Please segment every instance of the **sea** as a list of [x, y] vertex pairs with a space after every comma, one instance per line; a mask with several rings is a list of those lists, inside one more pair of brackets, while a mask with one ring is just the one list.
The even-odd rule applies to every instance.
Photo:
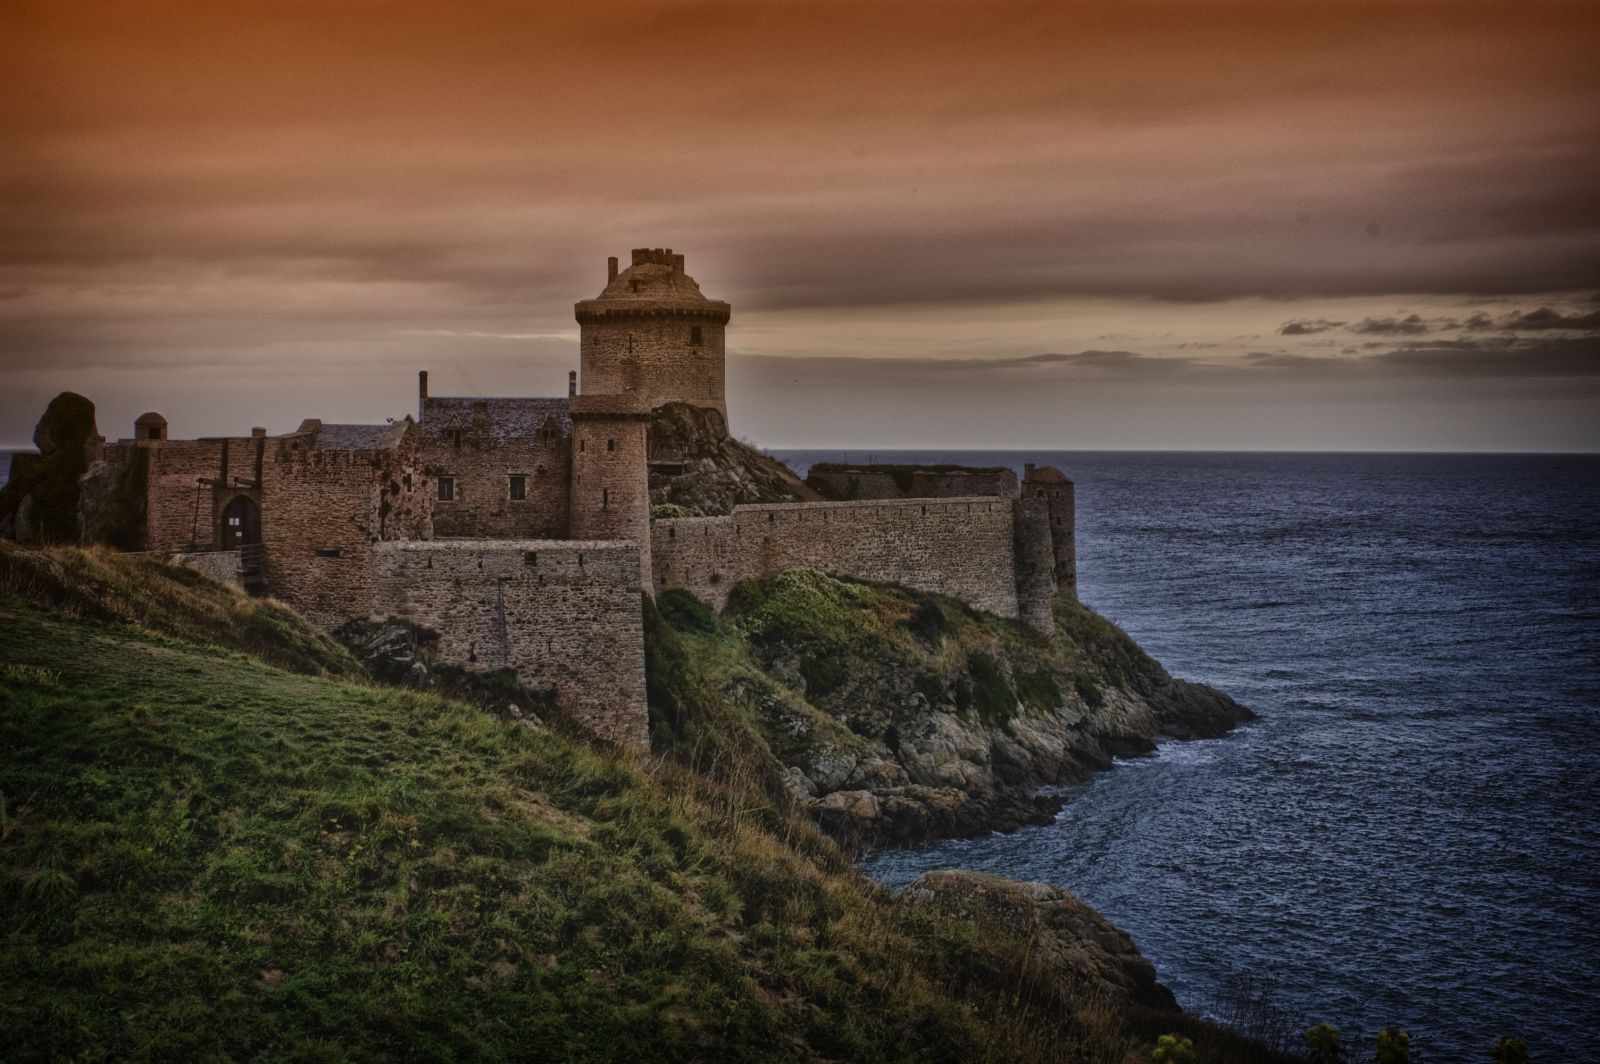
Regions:
[[870, 855], [864, 871], [893, 887], [931, 869], [963, 868], [1064, 885], [1127, 931], [1188, 1010], [1226, 1017], [1242, 995], [1262, 996], [1294, 1026], [1329, 1022], [1349, 1033], [1400, 1025], [1427, 1061], [1484, 1060], [1499, 1034], [1519, 1036], [1538, 1059], [1578, 1059], [1594, 1045], [1600, 990], [1600, 456], [1226, 453], [778, 452], [800, 472], [821, 460], [1055, 465], [1076, 482], [1080, 598], [1129, 633], [1175, 675], [1216, 685], [1255, 710], [1259, 719], [1218, 740], [1170, 743], [1073, 788], [1053, 825]]
[[4, 487], [9, 480], [10, 468], [13, 456], [19, 453], [33, 453], [31, 449], [27, 451], [0, 449], [0, 487]]

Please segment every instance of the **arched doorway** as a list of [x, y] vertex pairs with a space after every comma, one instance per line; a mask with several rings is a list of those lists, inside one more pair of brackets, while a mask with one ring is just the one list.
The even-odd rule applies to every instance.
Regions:
[[231, 500], [223, 510], [221, 518], [221, 548], [227, 550], [236, 549], [244, 545], [259, 543], [261, 536], [260, 510], [258, 505], [247, 496], [241, 495]]

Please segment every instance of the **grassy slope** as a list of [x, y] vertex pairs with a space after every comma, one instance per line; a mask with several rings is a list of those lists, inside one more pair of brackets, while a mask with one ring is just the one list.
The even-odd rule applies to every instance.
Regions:
[[[282, 607], [266, 607], [289, 649], [256, 648], [296, 662], [294, 673], [225, 645], [249, 634], [254, 604], [183, 574], [135, 567], [128, 574], [160, 608], [151, 619], [179, 636], [113, 619], [82, 589], [72, 617], [47, 582], [0, 580], [0, 1014], [5, 1059], [179, 1057], [593, 1059], [1118, 1060], [1183, 1019], [1123, 1016], [1049, 979], [1030, 961], [1026, 945], [906, 908], [853, 872], [831, 845], [762, 797], [759, 778], [737, 772], [705, 773], [594, 750], [563, 735], [504, 724], [460, 704], [318, 673], [343, 671], [340, 657], [307, 655], [320, 636]], [[685, 751], [727, 766], [738, 715], [705, 709], [701, 681], [673, 635], [656, 625], [652, 700], [674, 700]], [[223, 613], [191, 626], [171, 603], [195, 590]], [[1226, 1038], [1195, 1029], [1229, 1060]]]

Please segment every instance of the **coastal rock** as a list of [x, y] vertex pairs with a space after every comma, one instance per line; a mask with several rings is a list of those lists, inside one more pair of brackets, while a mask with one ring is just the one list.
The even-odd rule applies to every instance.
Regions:
[[898, 895], [904, 905], [928, 909], [975, 925], [982, 934], [1013, 937], [1032, 945], [1032, 957], [1050, 976], [1080, 991], [1108, 994], [1131, 1004], [1164, 1011], [1179, 1011], [1175, 997], [1157, 978], [1154, 967], [1140, 953], [1130, 937], [1063, 888], [1039, 882], [1019, 882], [984, 874], [960, 871], [938, 871], [924, 874], [906, 886]]
[[758, 723], [787, 781], [783, 787], [836, 839], [854, 848], [920, 842], [1049, 822], [1061, 805], [1059, 788], [1111, 767], [1116, 758], [1149, 754], [1160, 740], [1217, 736], [1253, 715], [1220, 691], [1171, 677], [1118, 628], [1066, 596], [1056, 600], [1056, 632], [1047, 638], [1007, 621], [932, 596], [797, 571], [766, 581], [741, 584], [721, 620], [697, 622], [738, 641], [752, 666], [726, 674], [720, 690], [730, 704], [744, 706]]

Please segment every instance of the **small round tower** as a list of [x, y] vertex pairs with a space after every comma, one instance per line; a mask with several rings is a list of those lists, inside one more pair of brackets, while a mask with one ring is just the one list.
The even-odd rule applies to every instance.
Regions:
[[168, 422], [162, 415], [156, 412], [148, 412], [139, 416], [135, 421], [134, 435], [136, 440], [145, 441], [159, 441], [168, 439]]
[[631, 541], [639, 546], [642, 590], [651, 592], [651, 559], [650, 510], [646, 440], [650, 407], [634, 395], [581, 395], [568, 398], [572, 425], [569, 536], [575, 540]]
[[632, 250], [631, 265], [619, 272], [617, 258], [608, 259], [608, 283], [598, 297], [575, 304], [575, 317], [580, 326], [581, 393], [585, 395], [627, 394], [637, 396], [649, 409], [674, 401], [716, 410], [726, 425], [725, 380], [725, 329], [731, 313], [728, 303], [706, 299], [694, 279], [684, 272], [684, 256], [661, 248]]
[[1046, 507], [1055, 566], [1055, 580], [1058, 592], [1077, 599], [1075, 540], [1075, 490], [1073, 482], [1054, 467], [1028, 465], [1020, 488], [1022, 496], [1042, 502]]

